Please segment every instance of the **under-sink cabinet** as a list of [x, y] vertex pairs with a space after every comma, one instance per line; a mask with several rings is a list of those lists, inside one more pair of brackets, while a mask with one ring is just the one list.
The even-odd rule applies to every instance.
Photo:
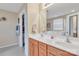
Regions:
[[53, 46], [50, 46], [50, 45], [39, 41], [31, 38], [29, 38], [29, 56], [76, 56], [76, 55], [66, 51], [60, 49]]

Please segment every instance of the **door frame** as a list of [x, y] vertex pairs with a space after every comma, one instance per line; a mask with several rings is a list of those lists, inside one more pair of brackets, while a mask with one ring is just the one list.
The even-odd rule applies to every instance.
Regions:
[[66, 34], [67, 32], [69, 36], [69, 17], [74, 15], [78, 15], [78, 26], [77, 24], [78, 30], [77, 28], [78, 32], [78, 38], [79, 36], [79, 12], [76, 12], [72, 13], [66, 16]]
[[27, 11], [24, 9], [23, 9], [20, 14], [20, 37], [19, 38], [20, 42], [19, 46], [22, 47], [23, 47], [22, 44], [23, 44], [22, 39], [22, 16], [24, 13], [25, 17], [24, 15], [25, 28], [25, 34], [24, 35], [25, 39], [24, 37], [25, 41], [25, 48], [24, 46], [25, 55], [29, 56], [28, 55], [28, 24]]
[[[72, 37], [73, 35], [73, 33], [71, 32], [73, 29], [72, 30], [73, 26], [72, 27], [73, 21], [71, 18], [74, 16], [76, 16], [76, 28], [77, 38], [78, 36], [78, 15], [73, 15], [69, 17], [69, 33]], [[71, 22], [72, 20], [72, 23]]]

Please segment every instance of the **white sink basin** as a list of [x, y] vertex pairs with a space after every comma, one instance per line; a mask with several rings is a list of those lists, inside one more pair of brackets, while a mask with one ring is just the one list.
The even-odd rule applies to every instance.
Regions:
[[79, 51], [79, 46], [72, 43], [62, 42], [54, 42], [57, 44], [63, 47], [71, 49], [76, 49], [77, 50], [78, 49]]
[[72, 44], [79, 45], [79, 39], [77, 38], [69, 38], [69, 39]]

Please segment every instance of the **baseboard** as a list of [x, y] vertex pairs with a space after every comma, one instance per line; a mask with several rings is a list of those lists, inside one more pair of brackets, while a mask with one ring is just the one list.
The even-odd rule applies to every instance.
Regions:
[[3, 46], [0, 46], [0, 48], [3, 48], [13, 46], [18, 44], [19, 43], [14, 43], [12, 44], [7, 45]]

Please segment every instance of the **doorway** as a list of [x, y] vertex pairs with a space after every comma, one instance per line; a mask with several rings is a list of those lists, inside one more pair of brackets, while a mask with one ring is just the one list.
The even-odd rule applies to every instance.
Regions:
[[76, 15], [72, 16], [70, 16], [69, 23], [69, 35], [74, 37], [78, 37], [78, 16]]
[[25, 17], [24, 19], [25, 15], [23, 13], [22, 18], [22, 47], [26, 46], [25, 45]]

